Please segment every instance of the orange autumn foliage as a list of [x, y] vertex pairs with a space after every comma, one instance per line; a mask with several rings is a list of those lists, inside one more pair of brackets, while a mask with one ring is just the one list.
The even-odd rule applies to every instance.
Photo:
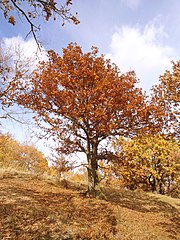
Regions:
[[153, 91], [152, 98], [155, 103], [164, 110], [164, 114], [163, 123], [164, 133], [171, 135], [172, 135], [178, 139], [180, 136], [180, 60], [176, 62], [173, 62], [172, 71], [166, 71], [160, 78], [159, 84], [158, 84], [153, 87]]
[[97, 47], [93, 47], [91, 52], [83, 53], [81, 47], [76, 44], [70, 43], [63, 51], [62, 57], [53, 51], [49, 51], [49, 61], [40, 63], [39, 68], [34, 72], [33, 76], [26, 84], [21, 78], [17, 76], [13, 85], [13, 99], [20, 105], [32, 110], [37, 114], [36, 119], [39, 125], [48, 133], [60, 142], [60, 151], [65, 154], [77, 152], [82, 152], [86, 154], [88, 166], [88, 173], [89, 191], [91, 195], [95, 195], [95, 188], [98, 183], [98, 177], [97, 173], [99, 160], [110, 160], [114, 154], [103, 147], [102, 141], [109, 142], [112, 137], [119, 136], [130, 137], [140, 132], [145, 131], [149, 132], [154, 130], [158, 131], [161, 122], [154, 120], [156, 109], [153, 104], [149, 104], [145, 96], [140, 89], [136, 87], [137, 79], [133, 71], [122, 74], [116, 65], [105, 59], [103, 55], [99, 56]]

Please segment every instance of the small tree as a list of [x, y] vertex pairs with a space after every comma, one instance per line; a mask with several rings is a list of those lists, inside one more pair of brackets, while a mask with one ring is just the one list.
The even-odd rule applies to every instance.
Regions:
[[63, 176], [65, 172], [66, 173], [72, 170], [73, 168], [71, 164], [72, 162], [67, 160], [65, 155], [64, 157], [56, 148], [55, 150], [52, 154], [50, 159], [49, 159], [51, 163], [51, 169], [53, 174], [51, 175], [56, 175], [60, 180]]
[[48, 162], [47, 160], [41, 152], [36, 149], [33, 145], [22, 145], [19, 143], [8, 134], [0, 134], [0, 166], [7, 167], [14, 167], [22, 170], [29, 171], [35, 173], [42, 173], [47, 172], [49, 171]]
[[75, 152], [82, 152], [87, 156], [88, 184], [88, 193], [92, 196], [96, 195], [95, 187], [98, 183], [98, 177], [97, 173], [98, 167], [98, 160], [109, 159], [113, 156], [113, 153], [105, 147], [112, 137], [121, 135], [126, 137], [130, 137], [143, 130], [148, 130], [152, 123], [153, 126], [152, 108], [146, 103], [146, 99], [139, 88], [136, 87], [137, 80], [133, 71], [122, 75], [115, 64], [111, 64], [109, 60], [105, 60], [104, 56], [98, 56], [98, 49], [93, 46], [92, 51], [84, 54], [81, 48], [76, 44], [69, 44], [67, 48], [64, 48], [62, 57], [52, 51], [49, 51], [49, 61], [40, 63], [39, 69], [34, 72], [34, 76], [26, 85], [18, 78], [13, 85], [14, 97], [18, 104], [30, 109], [37, 113], [36, 121], [41, 125], [47, 133], [52, 134], [60, 141], [60, 146], [59, 150], [63, 153], [67, 154]]
[[146, 189], [150, 188], [153, 192], [155, 191], [162, 194], [165, 193], [170, 193], [171, 187], [172, 185], [177, 183], [179, 176], [180, 148], [178, 142], [173, 140], [167, 140], [159, 135], [145, 135], [143, 136], [137, 136], [132, 139], [126, 139], [120, 138], [118, 142], [114, 145], [117, 146], [119, 160], [115, 166], [115, 171], [117, 175], [122, 177], [125, 185], [130, 187], [131, 189], [135, 189], [141, 186], [142, 188]]
[[43, 153], [37, 150], [35, 146], [31, 145], [20, 145], [18, 152], [19, 156], [18, 162], [17, 160], [15, 164], [26, 171], [29, 171], [33, 173], [48, 173], [49, 171], [48, 162]]

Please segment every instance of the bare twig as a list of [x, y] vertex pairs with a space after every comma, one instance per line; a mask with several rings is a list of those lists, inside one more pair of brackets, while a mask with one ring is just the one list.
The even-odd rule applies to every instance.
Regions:
[[78, 168], [83, 166], [84, 167], [88, 168], [88, 165], [86, 164], [81, 164], [79, 165], [73, 166], [73, 169]]
[[0, 118], [5, 119], [9, 118], [10, 119], [14, 120], [19, 123], [23, 124], [27, 124], [26, 123], [19, 120], [8, 113], [2, 116], [0, 116]]
[[27, 21], [30, 25], [31, 30], [30, 31], [26, 36], [25, 39], [32, 33], [33, 36], [36, 42], [39, 49], [40, 51], [41, 49], [41, 45], [37, 39], [35, 32], [37, 30], [35, 29], [40, 30], [40, 27], [38, 27], [32, 23], [32, 22], [25, 12], [26, 11], [24, 11], [18, 6], [14, 0], [11, 0], [12, 4], [14, 5], [17, 10], [18, 8], [18, 11], [22, 13], [22, 14], [26, 19]]

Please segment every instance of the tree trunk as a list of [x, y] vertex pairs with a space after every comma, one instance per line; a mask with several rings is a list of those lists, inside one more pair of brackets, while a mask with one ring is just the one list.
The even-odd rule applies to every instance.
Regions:
[[152, 192], [157, 192], [157, 181], [154, 177], [153, 180], [151, 184], [152, 188]]
[[88, 169], [88, 193], [87, 191], [88, 196], [92, 197], [96, 197], [96, 186], [97, 186], [99, 181], [98, 180], [98, 173], [97, 175], [98, 167], [97, 150], [97, 146], [93, 144], [92, 144], [90, 148], [88, 149], [90, 150], [87, 155], [88, 166], [87, 171]]
[[168, 176], [167, 184], [167, 188], [166, 193], [169, 195], [171, 191], [171, 184], [172, 180], [170, 176]]
[[90, 159], [88, 166], [88, 195], [91, 197], [96, 197], [96, 187], [98, 183], [97, 167], [97, 161], [91, 161]]

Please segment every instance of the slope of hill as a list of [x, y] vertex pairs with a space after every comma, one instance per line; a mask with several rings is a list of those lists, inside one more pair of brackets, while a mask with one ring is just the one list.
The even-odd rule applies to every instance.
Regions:
[[88, 240], [93, 239], [101, 240], [105, 239], [126, 240], [157, 240], [180, 239], [180, 221], [179, 217], [180, 205], [179, 199], [173, 199], [168, 197], [137, 192], [107, 188], [102, 189], [105, 196], [106, 200], [87, 198], [78, 190], [77, 185], [72, 183], [63, 187], [60, 183], [37, 176], [25, 173], [11, 172], [4, 171], [0, 173], [0, 239], [4, 240], [8, 239], [27, 240], [31, 239], [36, 240], [73, 239], [71, 240], [81, 239]]

